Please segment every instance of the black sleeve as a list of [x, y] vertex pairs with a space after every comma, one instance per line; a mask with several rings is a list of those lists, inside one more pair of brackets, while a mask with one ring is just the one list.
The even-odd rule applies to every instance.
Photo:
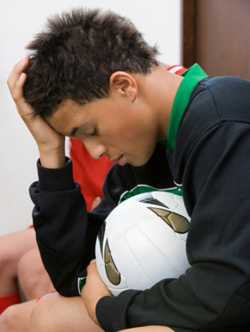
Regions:
[[[192, 211], [191, 227], [187, 241], [187, 252], [191, 267], [185, 274], [174, 280], [162, 280], [150, 289], [144, 291], [128, 290], [115, 297], [104, 297], [97, 303], [97, 317], [102, 327], [106, 331], [112, 332], [126, 328], [148, 325], [163, 325], [171, 327], [177, 332], [192, 331], [216, 331], [241, 332], [249, 330], [250, 322], [250, 252], [249, 248], [250, 238], [250, 204], [249, 199], [250, 177], [250, 128], [248, 124], [227, 122], [217, 128], [213, 128], [201, 138], [189, 156], [189, 162], [185, 171], [184, 188], [185, 199], [188, 203], [189, 211]], [[190, 188], [185, 193], [185, 188]]]
[[[119, 200], [121, 194], [126, 190], [130, 189], [139, 183], [146, 183], [154, 186], [165, 187], [172, 184], [172, 179], [166, 169], [166, 159], [164, 146], [158, 145], [152, 157], [145, 166], [135, 168], [129, 165], [124, 166], [114, 165], [107, 176], [104, 185], [103, 191], [104, 195], [102, 200], [98, 207], [90, 213], [86, 212], [85, 204], [81, 194], [79, 185], [73, 182], [71, 161], [69, 159], [64, 168], [58, 169], [48, 169], [44, 168], [38, 163], [38, 171], [39, 181], [32, 184], [30, 188], [30, 194], [35, 206], [33, 212], [33, 219], [36, 235], [38, 245], [44, 265], [57, 291], [64, 296], [74, 296], [79, 294], [78, 289], [78, 281], [85, 276], [85, 269], [91, 259], [94, 258], [94, 249], [97, 233], [102, 223], [110, 212], [116, 205]], [[157, 165], [157, 173], [155, 171]]]
[[30, 188], [30, 194], [35, 206], [33, 210], [33, 221], [38, 245], [44, 265], [50, 276], [56, 290], [61, 294], [65, 296], [72, 296], [79, 295], [78, 284], [79, 279], [85, 276], [85, 269], [91, 259], [94, 258], [94, 248], [97, 233], [102, 222], [116, 204], [120, 196], [127, 184], [121, 182], [120, 170], [117, 166], [111, 170], [105, 182], [104, 189], [104, 197], [100, 205], [90, 213], [86, 212], [84, 200], [81, 194], [79, 185], [73, 182], [72, 173], [72, 165], [70, 160], [68, 160], [65, 167], [60, 169], [47, 169], [42, 167], [38, 161], [38, 168], [39, 182], [34, 182]]

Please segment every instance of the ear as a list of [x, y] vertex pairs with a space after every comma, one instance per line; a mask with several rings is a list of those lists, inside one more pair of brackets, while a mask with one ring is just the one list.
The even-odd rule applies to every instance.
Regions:
[[110, 94], [117, 94], [122, 97], [127, 97], [132, 103], [136, 100], [138, 92], [138, 86], [136, 80], [133, 75], [130, 74], [126, 72], [120, 71], [119, 71], [112, 73], [112, 74], [109, 81]]

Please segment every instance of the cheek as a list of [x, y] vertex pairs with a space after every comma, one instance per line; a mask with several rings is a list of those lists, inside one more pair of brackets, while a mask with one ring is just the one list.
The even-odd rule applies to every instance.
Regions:
[[134, 129], [130, 124], [125, 121], [121, 121], [121, 119], [118, 119], [114, 118], [112, 123], [106, 125], [105, 127], [103, 126], [101, 135], [103, 139], [104, 142], [110, 145], [115, 145], [119, 144], [119, 145], [127, 141], [128, 143], [131, 139], [132, 141], [136, 135], [135, 131], [134, 133]]
[[155, 148], [156, 142], [154, 132], [153, 132], [138, 130], [138, 128], [135, 128], [133, 132], [131, 131], [127, 136], [126, 134], [125, 143], [123, 146], [124, 152], [126, 151], [129, 155], [133, 156], [136, 159], [138, 159], [138, 162], [144, 164], [151, 156]]
[[138, 152], [138, 156], [140, 155], [142, 159], [143, 162], [148, 161], [153, 153], [157, 142], [157, 130], [153, 126], [149, 126], [142, 130], [138, 130], [137, 134], [137, 140], [133, 143]]
[[110, 146], [117, 146], [123, 148], [123, 150], [129, 150], [131, 151], [138, 150], [138, 154], [140, 151], [151, 150], [156, 138], [156, 129], [153, 125], [152, 126], [153, 122], [146, 118], [142, 118], [138, 116], [128, 117], [115, 117], [104, 126], [103, 122], [102, 135], [103, 143], [104, 143]]

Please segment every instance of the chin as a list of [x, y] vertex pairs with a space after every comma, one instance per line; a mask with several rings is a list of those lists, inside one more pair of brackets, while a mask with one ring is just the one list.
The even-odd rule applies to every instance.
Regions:
[[147, 156], [144, 156], [144, 158], [139, 159], [132, 161], [134, 162], [129, 162], [129, 164], [135, 167], [140, 167], [144, 165], [150, 160], [151, 156], [151, 155]]
[[134, 163], [129, 163], [131, 166], [136, 167], [140, 167], [146, 164], [146, 162], [132, 162]]

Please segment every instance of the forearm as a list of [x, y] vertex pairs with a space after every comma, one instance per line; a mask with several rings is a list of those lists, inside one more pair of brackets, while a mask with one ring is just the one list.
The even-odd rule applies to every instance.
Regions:
[[[130, 290], [122, 293], [116, 297], [103, 297], [97, 304], [97, 308], [96, 312], [97, 318], [102, 328], [111, 332], [137, 326], [158, 325], [168, 326], [179, 332], [185, 332], [193, 330], [205, 332], [210, 330], [227, 332], [229, 327], [231, 332], [238, 332], [240, 327], [242, 327], [242, 332], [249, 331], [243, 329], [246, 324], [249, 307], [248, 300], [244, 298], [244, 294], [247, 294], [247, 284], [244, 288], [244, 281], [241, 277], [240, 273], [233, 273], [233, 269], [226, 269], [220, 274], [212, 265], [210, 266], [193, 269], [194, 273], [184, 276], [177, 280], [167, 281], [169, 280], [162, 281], [150, 289], [143, 291]], [[238, 326], [235, 330], [231, 327]], [[233, 282], [235, 278], [237, 282]]]
[[65, 150], [64, 143], [62, 146], [56, 147], [45, 147], [47, 146], [42, 147], [38, 147], [39, 151], [40, 158], [40, 162], [42, 167], [50, 169], [54, 169], [61, 168], [65, 166]]
[[93, 218], [86, 211], [84, 201], [81, 194], [79, 186], [74, 183], [72, 176], [71, 162], [67, 161], [65, 167], [60, 169], [46, 169], [38, 165], [39, 181], [33, 184], [30, 189], [30, 193], [35, 206], [33, 213], [34, 226], [36, 231], [37, 241], [44, 264], [51, 278], [56, 289], [62, 294], [67, 296], [78, 295], [78, 278], [84, 276], [84, 270], [94, 254], [94, 245], [97, 232], [102, 220], [101, 216]]

